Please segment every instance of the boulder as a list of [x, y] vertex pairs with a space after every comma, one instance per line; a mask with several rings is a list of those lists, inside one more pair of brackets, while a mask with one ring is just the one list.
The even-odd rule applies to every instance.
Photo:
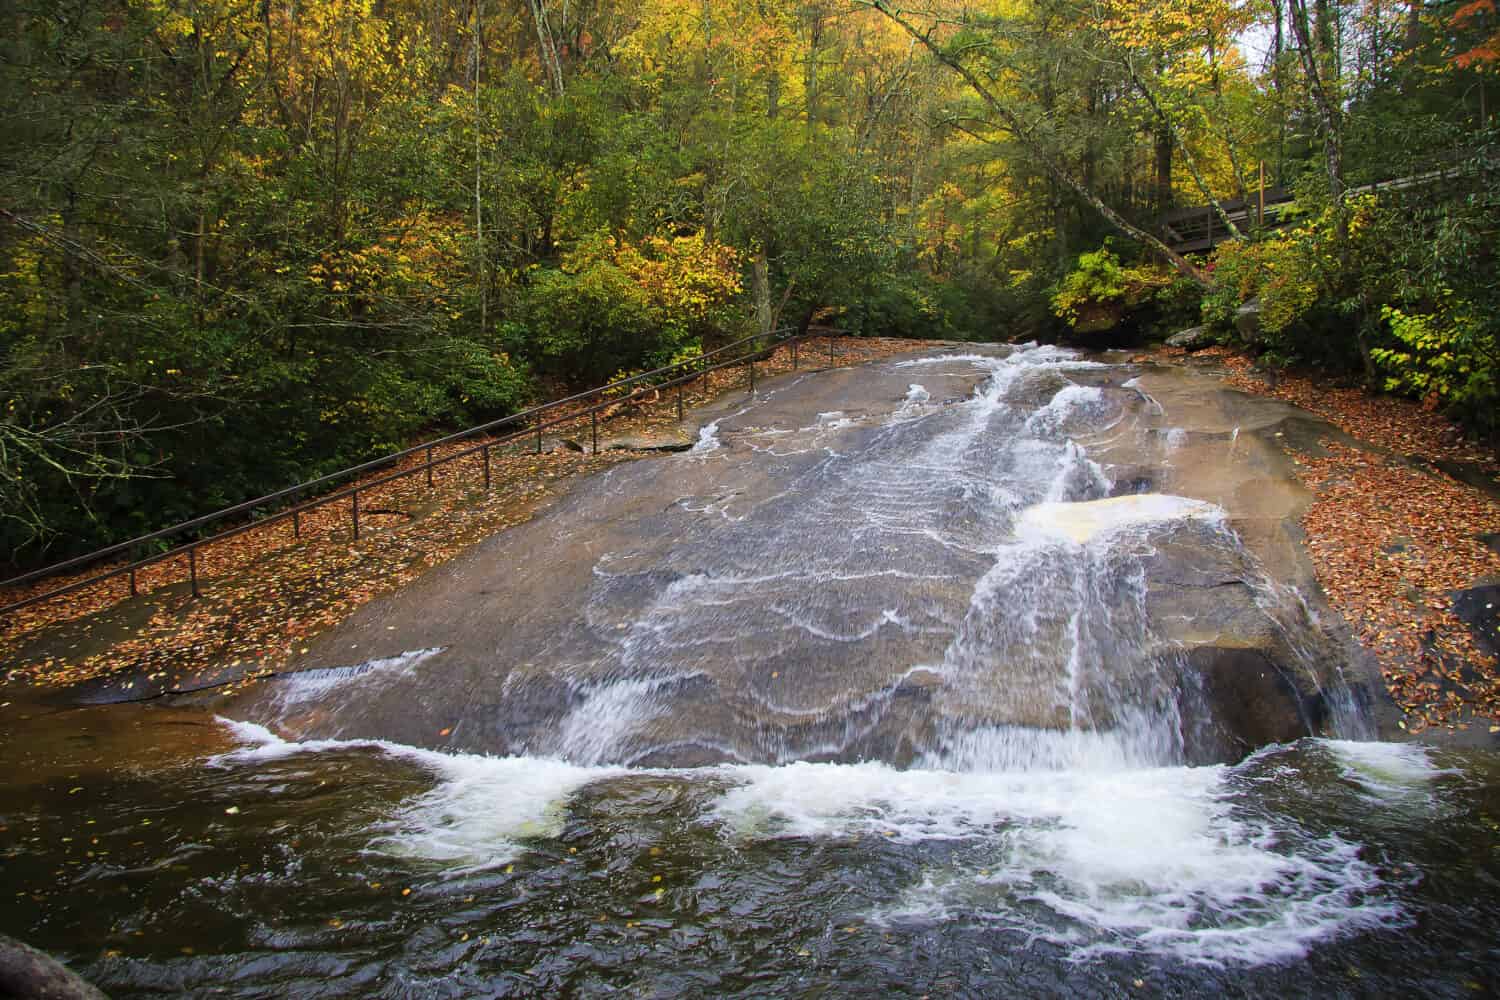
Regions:
[[0, 997], [11, 997], [23, 1000], [107, 1000], [106, 995], [46, 954], [10, 937], [0, 934]]
[[1485, 655], [1500, 655], [1500, 584], [1481, 584], [1453, 594], [1453, 613], [1467, 624], [1471, 630], [1476, 645]]
[[1281, 666], [1260, 649], [1205, 644], [1188, 652], [1185, 665], [1198, 679], [1196, 695], [1202, 702], [1200, 712], [1191, 713], [1184, 728], [1184, 750], [1189, 763], [1199, 764], [1238, 760], [1263, 745], [1288, 742], [1319, 732], [1329, 710], [1320, 693], [1293, 671]]
[[1193, 351], [1212, 346], [1212, 334], [1207, 326], [1195, 326], [1178, 332], [1167, 338], [1165, 342], [1167, 346]]
[[1246, 343], [1253, 343], [1258, 340], [1260, 331], [1260, 316], [1261, 308], [1258, 297], [1245, 303], [1236, 310], [1234, 321], [1234, 326], [1240, 337]]
[[696, 438], [690, 437], [681, 431], [663, 433], [630, 435], [611, 438], [601, 443], [601, 451], [618, 450], [649, 452], [680, 452], [690, 450], [696, 442]]

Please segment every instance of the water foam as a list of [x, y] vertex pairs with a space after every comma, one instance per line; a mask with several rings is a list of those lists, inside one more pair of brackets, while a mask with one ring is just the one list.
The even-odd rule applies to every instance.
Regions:
[[355, 665], [312, 669], [277, 675], [275, 679], [274, 696], [279, 707], [285, 710], [323, 699], [353, 681], [358, 680], [360, 690], [367, 692], [370, 685], [382, 685], [410, 673], [414, 668], [442, 651], [442, 646], [404, 652], [395, 656], [370, 660]]
[[1386, 804], [1428, 807], [1433, 801], [1435, 778], [1455, 772], [1437, 766], [1432, 760], [1426, 747], [1412, 743], [1401, 744], [1344, 740], [1324, 740], [1323, 744], [1334, 756], [1345, 779], [1355, 784], [1366, 797], [1379, 800]]
[[723, 417], [702, 426], [699, 430], [698, 438], [689, 451], [689, 454], [698, 455], [706, 454], [719, 449], [722, 445], [717, 436], [719, 424]]
[[1100, 416], [1104, 408], [1105, 398], [1103, 391], [1097, 387], [1069, 384], [1058, 390], [1047, 403], [1028, 417], [1025, 426], [1026, 432], [1040, 436], [1056, 435], [1071, 426], [1091, 421]]
[[1129, 527], [1197, 519], [1221, 524], [1225, 517], [1224, 509], [1204, 501], [1166, 494], [1134, 494], [1076, 503], [1043, 502], [1023, 510], [1016, 521], [1018, 534], [1067, 540], [1082, 545], [1102, 535]]
[[[447, 754], [373, 740], [286, 742], [259, 725], [221, 720], [245, 746], [209, 761], [217, 767], [254, 766], [293, 754], [369, 750], [408, 760], [433, 773], [437, 782], [370, 830], [370, 850], [436, 864], [446, 873], [457, 874], [511, 862], [534, 840], [561, 834], [572, 796], [586, 785], [630, 775], [657, 774], [693, 786], [710, 797], [702, 819], [738, 842], [875, 838], [917, 852], [921, 873], [891, 900], [867, 913], [875, 923], [975, 920], [1059, 945], [1078, 961], [1106, 952], [1136, 952], [1213, 965], [1282, 963], [1300, 959], [1317, 943], [1373, 927], [1401, 927], [1407, 920], [1355, 843], [1337, 836], [1314, 836], [1250, 801], [1257, 782], [1240, 780], [1240, 772], [1255, 765], [978, 773], [934, 769], [901, 771], [882, 763], [742, 765], [672, 771], [578, 766], [548, 759]], [[1322, 741], [1332, 753], [1400, 782], [1425, 782], [1438, 771], [1415, 748]], [[931, 859], [924, 844], [952, 844]]]
[[359, 750], [374, 751], [414, 763], [435, 775], [437, 782], [431, 789], [409, 800], [372, 831], [371, 849], [382, 853], [437, 863], [455, 874], [503, 865], [525, 853], [527, 839], [556, 837], [562, 830], [569, 798], [584, 785], [624, 772], [621, 768], [579, 766], [552, 759], [448, 754], [381, 740], [326, 740], [286, 741], [258, 724], [219, 718], [235, 737], [248, 745], [210, 759], [207, 765], [221, 768], [260, 765], [294, 755]]
[[[874, 763], [855, 765], [802, 764], [732, 769], [737, 785], [724, 793], [711, 813], [731, 835], [743, 839], [878, 837], [904, 843], [944, 840], [975, 841], [977, 851], [928, 868], [897, 902], [870, 914], [876, 921], [940, 921], [964, 914], [1067, 947], [1076, 959], [1109, 951], [1138, 951], [1209, 964], [1282, 962], [1300, 958], [1318, 941], [1364, 928], [1399, 924], [1400, 910], [1377, 895], [1379, 877], [1353, 844], [1335, 837], [1311, 840], [1266, 818], [1248, 819], [1235, 816], [1224, 767], [992, 774], [896, 770]], [[1296, 842], [1292, 849], [1280, 849], [1282, 839]]]

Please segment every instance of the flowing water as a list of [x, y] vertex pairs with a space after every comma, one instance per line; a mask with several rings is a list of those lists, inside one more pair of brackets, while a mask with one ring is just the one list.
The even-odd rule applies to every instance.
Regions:
[[618, 467], [533, 524], [495, 540], [324, 640], [302, 670], [214, 708], [115, 706], [66, 711], [8, 705], [0, 809], [2, 930], [58, 953], [115, 995], [314, 996], [984, 996], [1021, 994], [1482, 995], [1500, 985], [1496, 756], [1371, 741], [1368, 680], [1318, 603], [1285, 516], [1293, 511], [1255, 434], [1262, 411], [1197, 412], [1206, 390], [1048, 348], [945, 355], [783, 380], [711, 417], [690, 453]]

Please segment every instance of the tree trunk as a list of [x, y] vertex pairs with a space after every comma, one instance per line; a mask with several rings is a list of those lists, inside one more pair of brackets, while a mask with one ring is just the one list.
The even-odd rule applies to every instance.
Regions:
[[[1302, 64], [1309, 83], [1309, 90], [1319, 111], [1324, 135], [1325, 161], [1334, 216], [1336, 245], [1340, 266], [1340, 279], [1347, 281], [1351, 273], [1352, 253], [1350, 244], [1349, 215], [1344, 199], [1345, 187], [1342, 157], [1341, 112], [1338, 96], [1331, 92], [1328, 81], [1319, 64], [1328, 52], [1314, 47], [1306, 0], [1289, 0], [1289, 19], [1298, 43]], [[1377, 372], [1367, 342], [1364, 319], [1361, 315], [1357, 338], [1367, 384], [1374, 386]], [[1319, 23], [1319, 43], [1324, 44], [1332, 39]], [[1315, 0], [1320, 16], [1326, 14], [1327, 0]]]
[[1159, 214], [1171, 208], [1173, 201], [1172, 178], [1172, 159], [1173, 145], [1170, 132], [1165, 125], [1159, 125], [1154, 134], [1154, 202], [1155, 210]]
[[1272, 85], [1276, 98], [1278, 125], [1278, 138], [1276, 179], [1278, 185], [1285, 185], [1285, 154], [1287, 123], [1282, 62], [1285, 49], [1284, 30], [1284, 21], [1282, 0], [1273, 0], [1274, 23]]
[[1156, 252], [1182, 274], [1206, 289], [1213, 285], [1210, 277], [1183, 256], [1175, 252], [1156, 236], [1130, 223], [1063, 167], [1013, 110], [1001, 101], [973, 72], [941, 49], [932, 39], [886, 5], [885, 0], [856, 0], [858, 4], [879, 10], [925, 47], [942, 63], [959, 75], [1000, 119], [1015, 138], [1028, 148], [1042, 166], [1058, 183], [1074, 192], [1118, 230]]
[[1341, 114], [1337, 97], [1330, 92], [1325, 78], [1320, 68], [1320, 53], [1313, 45], [1305, 0], [1289, 0], [1291, 26], [1297, 39], [1302, 63], [1309, 82], [1309, 90], [1318, 109], [1324, 134], [1325, 162], [1330, 188], [1330, 197], [1334, 203], [1342, 261], [1347, 264], [1347, 246], [1348, 224], [1343, 204], [1344, 186], [1341, 134]]
[[1183, 159], [1200, 194], [1220, 218], [1232, 238], [1241, 239], [1242, 235], [1207, 185], [1191, 152], [1172, 121], [1138, 73], [1127, 54], [1125, 64], [1131, 79], [1161, 124], [1156, 134], [1157, 184], [1158, 211], [1163, 211], [1170, 207], [1173, 199], [1171, 172], [1173, 145], [1182, 151]]
[[555, 40], [548, 20], [545, 0], [530, 0], [530, 4], [539, 46], [539, 56], [543, 69], [547, 76], [554, 96], [560, 98], [564, 93], [564, 83], [561, 64]]
[[808, 49], [804, 72], [804, 84], [806, 103], [806, 124], [810, 132], [814, 130], [819, 117], [818, 94], [818, 52], [822, 35], [822, 11], [813, 10], [809, 12], [810, 19], [809, 28]]
[[775, 318], [772, 304], [767, 253], [763, 247], [757, 250], [752, 262], [752, 282], [755, 313], [758, 332], [763, 336], [770, 334], [774, 328]]

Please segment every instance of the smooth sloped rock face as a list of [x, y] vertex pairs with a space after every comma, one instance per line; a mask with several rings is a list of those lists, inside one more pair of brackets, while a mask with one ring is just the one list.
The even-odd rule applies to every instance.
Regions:
[[781, 378], [700, 414], [693, 450], [620, 466], [588, 482], [537, 520], [495, 537], [380, 603], [319, 642], [305, 667], [347, 666], [350, 646], [381, 659], [342, 685], [314, 687], [337, 674], [273, 680], [231, 709], [303, 735], [363, 736], [489, 752], [552, 755], [583, 763], [700, 764], [726, 760], [857, 759], [998, 766], [1063, 731], [1100, 732], [1122, 761], [1230, 759], [1259, 744], [1325, 724], [1320, 693], [1346, 684], [1343, 647], [1307, 611], [1317, 593], [1295, 523], [1306, 499], [1271, 440], [1295, 409], [1221, 390], [1212, 380], [1171, 368], [1142, 372], [1049, 349], [989, 348]]

